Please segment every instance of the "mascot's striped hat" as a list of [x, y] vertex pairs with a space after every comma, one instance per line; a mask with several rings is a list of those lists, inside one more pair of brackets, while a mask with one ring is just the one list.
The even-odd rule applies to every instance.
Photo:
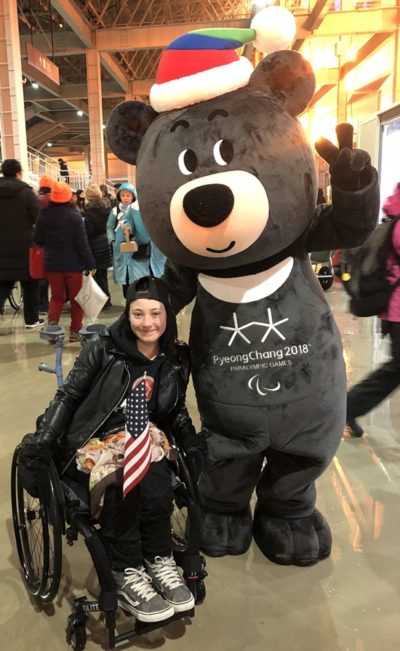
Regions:
[[252, 20], [250, 28], [245, 29], [215, 28], [195, 30], [177, 38], [163, 51], [158, 68], [156, 83], [152, 87], [150, 93], [150, 102], [153, 108], [159, 112], [180, 108], [219, 96], [247, 85], [254, 68], [248, 59], [239, 55], [236, 50], [253, 41], [256, 48], [265, 53], [287, 48], [294, 39], [296, 28], [294, 17], [288, 10], [278, 6], [272, 6], [258, 12]]

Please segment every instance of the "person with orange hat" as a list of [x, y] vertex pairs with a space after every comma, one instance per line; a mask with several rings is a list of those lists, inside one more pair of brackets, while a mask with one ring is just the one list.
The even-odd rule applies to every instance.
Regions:
[[[38, 196], [41, 209], [47, 208], [50, 201], [50, 197], [51, 191], [56, 181], [47, 175], [44, 175], [40, 178], [39, 183]], [[47, 314], [48, 310], [49, 301], [48, 297], [49, 283], [47, 278], [43, 278], [38, 281], [39, 287], [39, 314]]]
[[48, 324], [57, 324], [60, 319], [67, 291], [71, 305], [70, 342], [79, 341], [78, 333], [83, 323], [83, 310], [74, 299], [81, 287], [83, 271], [94, 268], [95, 264], [88, 242], [86, 233], [81, 215], [71, 205], [72, 191], [68, 184], [61, 182], [55, 182], [50, 193], [50, 202], [47, 208], [41, 210], [35, 227], [34, 238], [35, 243], [44, 247], [45, 255], [45, 270], [49, 281], [51, 292], [48, 315]]

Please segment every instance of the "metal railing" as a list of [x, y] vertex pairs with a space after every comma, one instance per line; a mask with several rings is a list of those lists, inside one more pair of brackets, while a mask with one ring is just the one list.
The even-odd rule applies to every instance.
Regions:
[[[47, 175], [56, 180], [65, 180], [60, 175], [60, 171], [58, 161], [29, 146], [28, 147], [28, 159], [29, 181], [33, 187], [38, 188], [41, 176]], [[75, 169], [68, 163], [69, 173], [69, 184], [73, 190], [81, 189], [85, 189], [91, 181], [90, 175]]]

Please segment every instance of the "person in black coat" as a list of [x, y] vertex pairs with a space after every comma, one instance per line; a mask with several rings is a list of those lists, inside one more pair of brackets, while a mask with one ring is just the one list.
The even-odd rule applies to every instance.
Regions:
[[111, 305], [110, 294], [108, 284], [107, 269], [112, 266], [112, 256], [106, 233], [107, 220], [109, 215], [110, 205], [109, 201], [103, 198], [101, 190], [99, 186], [95, 184], [90, 184], [86, 190], [86, 203], [84, 215], [85, 226], [88, 239], [95, 261], [96, 272], [94, 277], [98, 285], [109, 298], [103, 309], [108, 309]]
[[65, 161], [61, 158], [58, 159], [59, 164], [60, 174], [60, 180], [69, 184], [69, 170], [66, 161]]
[[44, 321], [39, 319], [39, 286], [38, 281], [31, 278], [29, 272], [29, 249], [32, 244], [33, 226], [39, 212], [39, 203], [31, 187], [26, 183], [22, 181], [22, 170], [21, 165], [16, 159], [8, 159], [3, 161], [2, 168], [3, 177], [0, 182], [0, 312], [3, 312], [4, 304], [16, 281], [20, 281], [24, 297], [23, 306], [25, 324], [26, 328], [33, 328], [41, 325]]
[[[187, 345], [176, 341], [176, 321], [165, 284], [159, 279], [144, 277], [129, 287], [125, 311], [111, 327], [85, 345], [65, 382], [40, 420], [36, 433], [25, 438], [20, 458], [20, 475], [22, 483], [30, 493], [46, 499], [47, 481], [46, 463], [53, 457], [61, 475], [88, 487], [88, 475], [81, 471], [77, 454], [88, 448], [90, 440], [98, 447], [113, 432], [122, 434], [120, 446], [114, 449], [129, 463], [120, 474], [114, 473], [104, 492], [104, 501], [99, 517], [102, 539], [110, 560], [120, 605], [142, 621], [161, 621], [178, 612], [189, 610], [194, 606], [193, 596], [181, 579], [172, 556], [170, 517], [172, 506], [172, 489], [170, 469], [166, 457], [153, 435], [148, 436], [146, 425], [149, 421], [167, 435], [171, 433], [187, 452], [189, 459], [201, 455], [199, 441], [185, 406], [185, 396], [190, 370], [190, 361]], [[135, 454], [129, 449], [128, 460], [124, 448], [133, 436], [132, 420], [141, 420], [143, 413], [143, 422], [136, 440], [141, 442]], [[139, 479], [135, 484], [128, 465], [138, 468]], [[142, 393], [135, 403], [135, 392]]]
[[95, 262], [89, 246], [82, 216], [71, 204], [72, 191], [66, 183], [55, 183], [51, 191], [51, 201], [48, 207], [40, 212], [34, 231], [34, 242], [44, 247], [45, 269], [49, 281], [51, 292], [48, 315], [49, 324], [56, 324], [60, 320], [67, 289], [71, 306], [70, 342], [80, 341], [78, 333], [83, 323], [83, 311], [79, 304], [74, 300], [82, 285], [82, 271], [95, 268]]

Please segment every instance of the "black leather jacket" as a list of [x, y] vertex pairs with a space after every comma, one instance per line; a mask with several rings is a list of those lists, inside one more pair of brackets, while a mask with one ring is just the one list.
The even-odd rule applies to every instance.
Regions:
[[[60, 469], [63, 473], [75, 457], [76, 450], [84, 445], [93, 437], [103, 431], [102, 427], [125, 395], [130, 379], [126, 354], [116, 347], [107, 330], [104, 333], [88, 342], [82, 350], [63, 386], [56, 393], [55, 397], [40, 420], [33, 442], [51, 448]], [[149, 414], [150, 420], [166, 433], [170, 432], [182, 443], [192, 438], [195, 432], [185, 405], [185, 396], [190, 370], [190, 359], [187, 345], [176, 341], [174, 354], [166, 357], [158, 372], [157, 391], [155, 397], [155, 406]]]

